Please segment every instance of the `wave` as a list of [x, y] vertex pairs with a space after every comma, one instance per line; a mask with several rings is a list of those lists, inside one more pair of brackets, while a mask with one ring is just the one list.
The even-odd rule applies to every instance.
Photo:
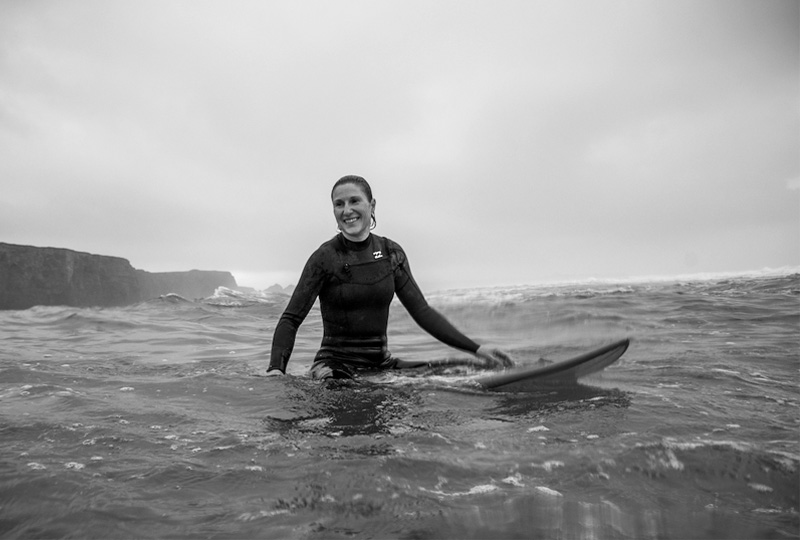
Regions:
[[682, 294], [686, 292], [696, 292], [702, 294], [744, 295], [752, 293], [775, 293], [792, 296], [800, 295], [800, 268], [765, 269], [760, 271], [733, 273], [711, 273], [680, 276], [651, 277], [619, 279], [595, 279], [547, 283], [446, 290], [427, 294], [428, 299], [443, 304], [478, 303], [501, 304], [514, 304], [551, 297], [583, 299], [612, 296], [622, 297], [641, 293], [662, 292]]
[[240, 291], [224, 287], [218, 287], [215, 291], [213, 295], [202, 300], [202, 303], [222, 307], [246, 307], [256, 305], [272, 305], [284, 303], [288, 301], [289, 295], [284, 292], [265, 290]]
[[698, 282], [730, 280], [774, 278], [800, 276], [800, 266], [783, 266], [775, 268], [767, 267], [757, 270], [710, 272], [702, 272], [686, 274], [637, 276], [615, 279], [589, 279], [588, 282], [628, 283], [634, 284], [657, 283], [674, 282], [679, 283], [684, 282]]

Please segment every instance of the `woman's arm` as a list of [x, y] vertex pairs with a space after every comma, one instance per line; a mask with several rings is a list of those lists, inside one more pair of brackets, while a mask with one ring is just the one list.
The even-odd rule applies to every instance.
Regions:
[[309, 258], [304, 268], [299, 281], [288, 304], [280, 318], [274, 332], [270, 357], [270, 363], [266, 373], [274, 372], [284, 373], [294, 346], [298, 328], [304, 320], [317, 298], [325, 279], [325, 274], [319, 256], [319, 250]]
[[399, 245], [388, 239], [389, 249], [395, 264], [395, 292], [414, 320], [425, 330], [437, 339], [452, 347], [472, 353], [486, 362], [488, 368], [503, 367], [507, 368], [513, 366], [513, 362], [508, 354], [501, 350], [479, 345], [459, 331], [442, 315], [428, 304], [423, 294], [413, 278], [405, 253]]
[[480, 346], [457, 329], [442, 315], [428, 304], [423, 294], [413, 278], [405, 253], [400, 246], [389, 240], [390, 250], [396, 266], [395, 271], [395, 292], [414, 320], [425, 330], [437, 339], [448, 345], [474, 354], [486, 362], [488, 367], [510, 367], [513, 363], [508, 355], [500, 350]]
[[452, 347], [469, 352], [474, 353], [479, 349], [479, 345], [457, 329], [442, 315], [436, 310], [430, 306], [413, 278], [407, 263], [404, 259], [404, 255], [401, 251], [397, 253], [399, 259], [403, 259], [395, 270], [395, 293], [416, 323], [438, 340]]

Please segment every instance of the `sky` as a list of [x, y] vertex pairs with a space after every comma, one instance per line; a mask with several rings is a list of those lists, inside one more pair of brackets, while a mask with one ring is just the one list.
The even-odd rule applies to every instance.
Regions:
[[391, 238], [405, 248], [415, 277], [424, 290], [583, 280], [755, 271], [800, 266], [800, 4], [795, 0], [566, 0], [240, 1], [0, 0], [0, 242], [65, 248], [127, 258], [134, 267], [154, 272], [196, 269], [232, 271], [240, 285], [258, 288], [295, 283], [310, 253], [337, 233], [329, 193], [339, 176], [358, 173], [370, 182], [376, 200], [377, 234]]

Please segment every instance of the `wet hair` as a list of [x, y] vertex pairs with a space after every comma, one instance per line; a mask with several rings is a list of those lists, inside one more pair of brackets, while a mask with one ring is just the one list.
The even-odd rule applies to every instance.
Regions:
[[[331, 198], [333, 198], [333, 193], [336, 189], [338, 187], [345, 184], [353, 184], [360, 188], [364, 193], [369, 203], [373, 200], [372, 190], [368, 182], [363, 177], [355, 175], [346, 175], [337, 180], [332, 189]], [[374, 210], [371, 214], [371, 223], [370, 230], [374, 229], [377, 225]]]
[[345, 184], [353, 184], [359, 187], [365, 194], [368, 202], [371, 202], [373, 198], [371, 188], [368, 182], [363, 177], [355, 175], [348, 175], [340, 178], [334, 185], [330, 196], [333, 197], [333, 193], [336, 189], [338, 187]]

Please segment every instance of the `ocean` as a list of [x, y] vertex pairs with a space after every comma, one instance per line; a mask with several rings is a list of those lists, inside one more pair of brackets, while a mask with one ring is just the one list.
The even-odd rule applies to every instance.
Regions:
[[[800, 275], [794, 271], [698, 278], [535, 285], [447, 291], [427, 295], [430, 302], [469, 336], [504, 347], [521, 364], [563, 359], [627, 336], [633, 340], [624, 357], [599, 375], [568, 386], [535, 386], [519, 392], [493, 392], [477, 388], [468, 369], [386, 374], [350, 381], [312, 382], [306, 374], [323, 332], [317, 306], [300, 329], [287, 377], [265, 377], [272, 332], [289, 297], [268, 292], [240, 293], [220, 288], [213, 297], [193, 302], [173, 295], [122, 308], [35, 307], [25, 311], [0, 311], [0, 536], [4, 538], [144, 538], [461, 539], [508, 538], [581, 539], [798, 538], [800, 479]], [[391, 310], [389, 340], [393, 355], [409, 359], [437, 359], [462, 355], [425, 335], [398, 304]]]

